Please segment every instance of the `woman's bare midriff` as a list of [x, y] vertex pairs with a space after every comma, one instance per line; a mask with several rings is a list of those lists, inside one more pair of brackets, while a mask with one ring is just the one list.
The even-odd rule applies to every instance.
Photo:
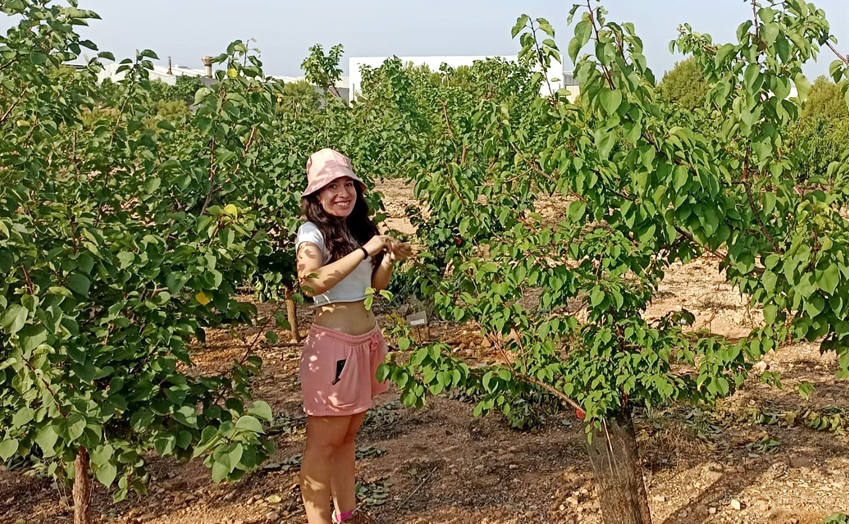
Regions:
[[363, 300], [355, 302], [342, 302], [324, 305], [317, 307], [313, 324], [336, 330], [351, 335], [358, 335], [367, 333], [372, 330], [375, 326], [376, 321], [372, 313], [365, 308]]

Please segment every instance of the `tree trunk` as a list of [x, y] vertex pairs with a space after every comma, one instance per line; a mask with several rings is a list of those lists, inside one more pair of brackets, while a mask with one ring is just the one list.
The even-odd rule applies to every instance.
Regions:
[[296, 305], [293, 299], [293, 290], [288, 286], [284, 286], [285, 292], [285, 300], [286, 304], [288, 321], [290, 325], [291, 333], [291, 337], [294, 342], [300, 342], [300, 337], [298, 328], [297, 311]]
[[91, 484], [89, 476], [89, 455], [87, 451], [84, 447], [80, 447], [75, 462], [75, 474], [73, 486], [74, 520], [74, 524], [91, 524]]
[[630, 410], [626, 407], [614, 418], [606, 419], [601, 430], [593, 429], [591, 442], [587, 446], [603, 517], [605, 524], [651, 524], [651, 517]]

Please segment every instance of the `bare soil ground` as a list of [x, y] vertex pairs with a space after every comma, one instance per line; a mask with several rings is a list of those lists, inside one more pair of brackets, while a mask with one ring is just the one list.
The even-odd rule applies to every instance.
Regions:
[[[749, 379], [737, 393], [712, 410], [684, 407], [652, 414], [639, 413], [635, 421], [654, 521], [665, 523], [721, 522], [750, 523], [814, 523], [837, 511], [849, 512], [849, 438], [841, 432], [816, 431], [797, 423], [771, 425], [751, 422], [750, 412], [776, 413], [849, 407], [848, 383], [835, 380], [836, 360], [832, 354], [820, 355], [817, 344], [798, 344], [768, 355], [763, 366], [782, 374], [783, 390]], [[396, 392], [380, 396], [358, 440], [360, 479], [364, 503], [378, 523], [458, 523], [601, 522], [601, 515], [584, 449], [584, 431], [572, 412], [548, 415], [534, 432], [513, 431], [500, 415], [474, 419], [471, 403], [440, 396], [418, 412], [398, 406]], [[186, 464], [152, 458], [151, 495], [113, 505], [105, 488], [95, 488], [94, 510], [100, 520], [113, 522], [200, 523], [302, 522], [296, 467], [304, 436], [297, 371], [299, 354], [297, 345], [260, 349], [265, 368], [254, 381], [255, 395], [270, 402], [276, 417], [274, 440], [278, 449], [267, 467], [233, 484], [213, 484], [206, 468], [197, 460]], [[682, 305], [696, 315], [696, 327], [731, 336], [744, 336], [760, 319], [760, 311], [747, 309], [746, 301], [724, 281], [713, 260], [706, 258], [670, 270], [659, 296], [646, 315], [653, 318]], [[73, 522], [68, 491], [47, 479], [0, 467], [0, 522]], [[225, 369], [243, 350], [223, 333], [213, 333], [206, 348], [195, 355], [199, 373]], [[456, 342], [458, 350], [472, 354], [482, 351], [479, 336], [466, 326], [438, 323], [431, 330], [432, 337]], [[393, 227], [404, 229], [403, 208], [412, 198], [409, 188], [394, 181], [382, 185]], [[805, 380], [817, 386], [809, 400], [803, 400], [793, 389]], [[309, 324], [309, 308], [301, 308], [303, 332]]]

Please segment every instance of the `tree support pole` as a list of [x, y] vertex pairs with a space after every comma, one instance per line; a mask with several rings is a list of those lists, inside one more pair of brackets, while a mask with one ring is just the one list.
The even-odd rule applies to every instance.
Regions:
[[297, 308], [293, 298], [293, 292], [290, 286], [286, 285], [284, 288], [287, 313], [287, 318], [290, 325], [291, 335], [291, 339], [296, 343], [300, 342], [300, 338], [298, 326], [297, 312]]

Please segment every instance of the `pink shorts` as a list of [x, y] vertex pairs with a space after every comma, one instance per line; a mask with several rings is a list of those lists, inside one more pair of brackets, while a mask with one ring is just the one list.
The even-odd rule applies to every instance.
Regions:
[[304, 412], [311, 416], [348, 416], [366, 411], [372, 406], [372, 396], [388, 391], [387, 382], [377, 382], [376, 375], [378, 366], [384, 362], [388, 348], [378, 327], [364, 334], [352, 335], [313, 324], [306, 339], [300, 362], [300, 377], [304, 399]]

